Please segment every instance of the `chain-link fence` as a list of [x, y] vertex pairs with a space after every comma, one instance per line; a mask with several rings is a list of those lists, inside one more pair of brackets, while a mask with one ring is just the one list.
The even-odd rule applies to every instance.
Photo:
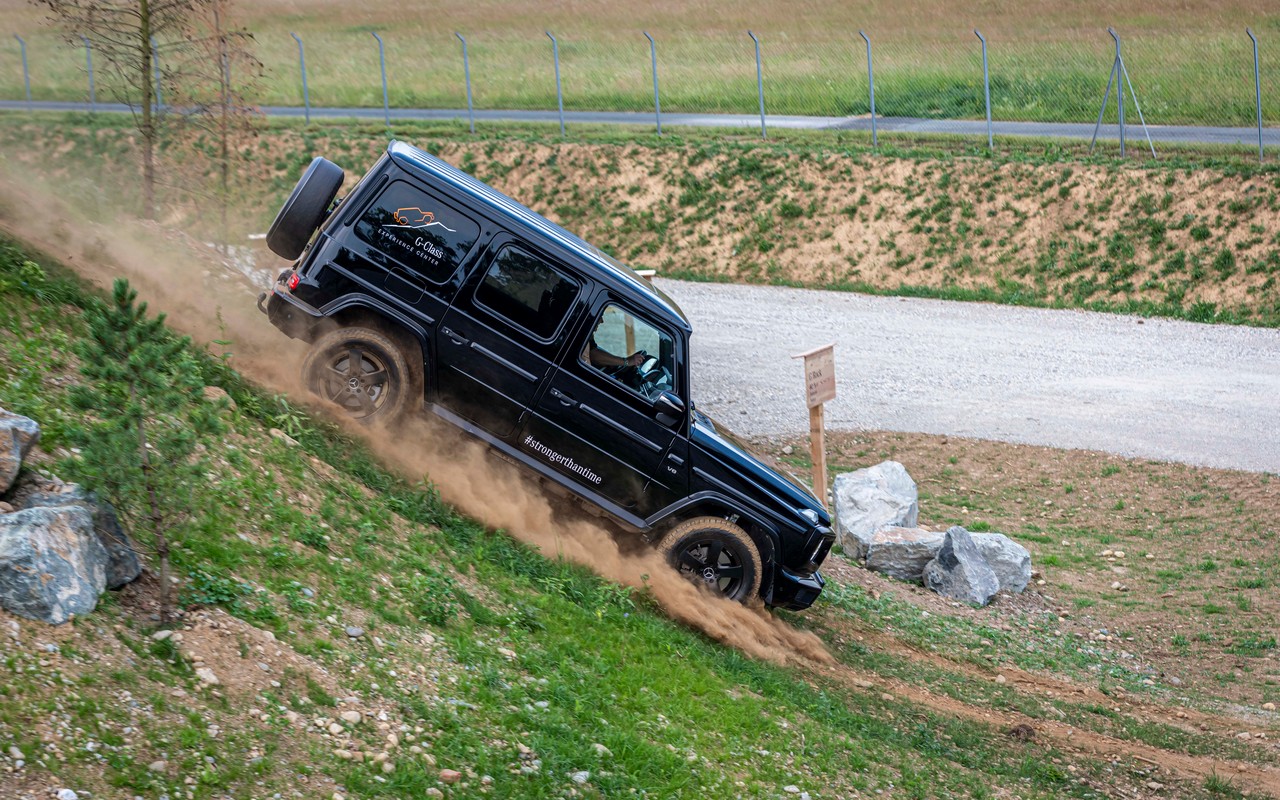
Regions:
[[[988, 70], [983, 69], [983, 34], [968, 28], [917, 35], [899, 29], [879, 35], [873, 30], [811, 31], [801, 35], [755, 28], [761, 59], [749, 32], [676, 32], [645, 34], [572, 30], [434, 31], [421, 35], [349, 27], [257, 35], [256, 47], [267, 73], [258, 101], [264, 106], [383, 107], [383, 65], [389, 108], [467, 109], [469, 74], [471, 98], [477, 110], [557, 110], [556, 53], [564, 108], [570, 111], [654, 112], [654, 54], [661, 111], [667, 114], [759, 114], [761, 83], [766, 113], [771, 117], [788, 115], [851, 118], [870, 116], [872, 81], [878, 117], [980, 122], [988, 112], [996, 122], [1093, 123], [1098, 116], [1115, 57], [1115, 44], [1102, 27], [1056, 35], [986, 36]], [[1261, 42], [1256, 81], [1253, 43], [1244, 29], [1140, 34], [1123, 38], [1124, 61], [1147, 124], [1241, 127], [1258, 125], [1261, 93], [1261, 127], [1280, 125], [1280, 98], [1271, 102], [1267, 89], [1280, 83], [1280, 59], [1269, 57], [1266, 39]], [[11, 52], [0, 66], [0, 99], [88, 101], [87, 52], [47, 31], [12, 38]], [[1103, 122], [1114, 122], [1118, 112], [1114, 90]], [[306, 71], [298, 59], [304, 43]], [[105, 97], [100, 76], [96, 99]]]

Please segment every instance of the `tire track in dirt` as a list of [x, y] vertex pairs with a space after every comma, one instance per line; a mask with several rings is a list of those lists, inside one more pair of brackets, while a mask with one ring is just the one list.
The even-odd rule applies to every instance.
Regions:
[[[815, 681], [832, 680], [846, 689], [863, 692], [879, 691], [908, 702], [957, 719], [974, 721], [1026, 739], [1028, 730], [1035, 741], [1047, 743], [1063, 751], [1091, 757], [1126, 758], [1157, 766], [1172, 778], [1201, 784], [1212, 776], [1229, 779], [1248, 792], [1280, 797], [1280, 768], [1243, 761], [1183, 753], [1078, 727], [1070, 723], [968, 703], [894, 677], [888, 677], [840, 662], [834, 665], [810, 663], [803, 667]], [[887, 633], [863, 627], [850, 619], [841, 634], [854, 635], [862, 645], [917, 663], [921, 663], [985, 683], [994, 682], [996, 674], [1003, 674], [1014, 691], [1039, 698], [1070, 697], [1115, 708], [1137, 722], [1171, 724], [1187, 732], [1206, 733], [1199, 725], [1207, 726], [1211, 734], [1224, 735], [1234, 727], [1228, 718], [1188, 709], [1173, 708], [1128, 697], [1119, 699], [1061, 678], [1045, 676], [1010, 667], [988, 670], [915, 647]], [[1179, 710], [1186, 714], [1185, 719], [1170, 722]], [[821, 624], [831, 625], [830, 614]]]
[[[1261, 791], [1273, 796], [1280, 796], [1280, 771], [1273, 767], [1207, 756], [1196, 756], [1160, 748], [1140, 742], [1125, 740], [1072, 726], [1062, 722], [1034, 718], [1018, 713], [978, 707], [895, 679], [874, 677], [895, 696], [956, 718], [978, 722], [1008, 731], [1024, 725], [1034, 730], [1036, 740], [1046, 739], [1060, 750], [1109, 759], [1128, 758], [1157, 766], [1177, 778], [1201, 784], [1212, 776], [1227, 778], [1252, 793]], [[832, 677], [850, 687], [865, 688], [859, 681], [870, 680], [842, 667], [831, 668]]]
[[1227, 719], [1188, 708], [1163, 706], [1142, 700], [1126, 694], [1122, 697], [1108, 695], [1093, 687], [1083, 686], [1062, 678], [1040, 675], [1007, 665], [987, 669], [978, 665], [950, 659], [902, 641], [887, 633], [854, 625], [850, 629], [856, 631], [859, 642], [912, 662], [924, 662], [937, 669], [960, 674], [968, 678], [985, 682], [996, 682], [997, 676], [1004, 676], [1008, 682], [1024, 693], [1047, 699], [1071, 698], [1077, 701], [1110, 707], [1137, 720], [1171, 725], [1189, 733], [1203, 733], [1202, 725], [1207, 725], [1219, 732], [1225, 732], [1234, 727]]

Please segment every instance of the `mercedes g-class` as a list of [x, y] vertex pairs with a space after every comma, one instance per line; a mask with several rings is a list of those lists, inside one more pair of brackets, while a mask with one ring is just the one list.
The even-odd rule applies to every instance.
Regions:
[[728, 432], [695, 408], [690, 393], [689, 356], [690, 324], [673, 300], [626, 265], [474, 178], [407, 143], [395, 142], [341, 202], [333, 202], [345, 176], [341, 168], [320, 156], [314, 159], [272, 223], [266, 242], [277, 255], [295, 262], [258, 302], [277, 328], [312, 345], [301, 367], [308, 387], [361, 421], [387, 421], [426, 410], [450, 421], [559, 488], [594, 506], [622, 529], [648, 536], [675, 568], [731, 599], [799, 610], [812, 605], [825, 584], [818, 570], [834, 540], [826, 507], [798, 482], [766, 465]]

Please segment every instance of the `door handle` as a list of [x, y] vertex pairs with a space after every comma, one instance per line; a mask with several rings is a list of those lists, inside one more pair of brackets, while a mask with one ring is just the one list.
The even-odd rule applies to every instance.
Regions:
[[447, 337], [456, 345], [466, 345], [470, 341], [450, 329], [446, 327], [441, 329], [441, 332]]
[[568, 407], [577, 407], [580, 403], [557, 389], [552, 389], [551, 392], [552, 397], [558, 400], [561, 405]]

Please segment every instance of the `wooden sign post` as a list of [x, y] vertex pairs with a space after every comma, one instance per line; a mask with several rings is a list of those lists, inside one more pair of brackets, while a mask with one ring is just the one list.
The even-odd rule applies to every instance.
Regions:
[[813, 490], [823, 504], [827, 503], [827, 472], [826, 463], [823, 404], [836, 398], [836, 387], [834, 363], [834, 343], [792, 356], [804, 360], [807, 402], [810, 413], [810, 445], [813, 468]]

